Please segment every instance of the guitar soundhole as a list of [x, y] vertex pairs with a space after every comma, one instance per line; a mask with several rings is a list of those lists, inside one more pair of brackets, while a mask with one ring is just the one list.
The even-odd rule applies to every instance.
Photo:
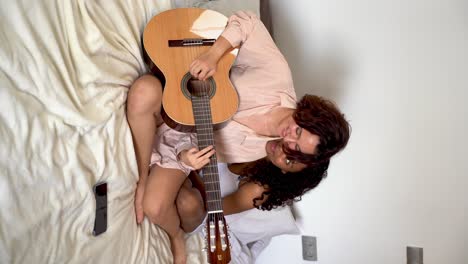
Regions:
[[192, 96], [196, 97], [200, 97], [207, 96], [211, 98], [214, 96], [216, 88], [214, 80], [211, 76], [207, 81], [203, 81], [196, 79], [192, 78], [191, 73], [186, 73], [182, 80], [181, 86], [183, 94], [184, 94], [190, 101]]

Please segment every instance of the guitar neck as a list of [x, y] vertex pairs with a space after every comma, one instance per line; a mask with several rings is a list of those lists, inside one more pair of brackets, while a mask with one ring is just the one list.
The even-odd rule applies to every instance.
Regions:
[[[198, 97], [194, 96], [192, 99], [192, 105], [195, 121], [195, 125], [197, 134], [198, 144], [200, 150], [210, 145], [215, 146], [213, 134], [213, 128], [210, 103], [209, 97], [207, 96]], [[219, 175], [216, 155], [211, 156], [209, 164], [202, 168], [202, 176], [206, 192], [206, 204], [208, 212], [222, 212], [222, 202], [219, 179]]]

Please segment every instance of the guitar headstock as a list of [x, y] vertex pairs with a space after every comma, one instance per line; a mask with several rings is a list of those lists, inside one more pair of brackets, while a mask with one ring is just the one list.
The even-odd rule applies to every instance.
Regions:
[[206, 236], [205, 239], [208, 263], [213, 264], [225, 264], [229, 263], [231, 259], [230, 250], [230, 244], [228, 236], [228, 230], [224, 216], [222, 212], [216, 213], [208, 213], [207, 219], [205, 225]]

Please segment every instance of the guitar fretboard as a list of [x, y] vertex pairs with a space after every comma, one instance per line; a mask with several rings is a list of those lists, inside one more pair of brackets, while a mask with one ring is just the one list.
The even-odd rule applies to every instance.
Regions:
[[[192, 96], [192, 107], [195, 121], [195, 125], [197, 134], [198, 144], [200, 150], [210, 145], [215, 146], [213, 134], [213, 128], [210, 101], [208, 96]], [[202, 168], [202, 176], [205, 187], [206, 195], [206, 204], [208, 212], [213, 211], [222, 211], [222, 201], [220, 189], [219, 177], [216, 154], [210, 158], [209, 164]]]

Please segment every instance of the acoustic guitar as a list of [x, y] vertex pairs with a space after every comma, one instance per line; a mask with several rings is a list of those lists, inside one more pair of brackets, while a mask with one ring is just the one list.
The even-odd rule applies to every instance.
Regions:
[[[205, 81], [193, 79], [189, 72], [189, 66], [195, 59], [208, 50], [222, 32], [226, 25], [228, 19], [223, 15], [214, 11], [195, 8], [180, 8], [162, 12], [151, 19], [145, 28], [143, 35], [143, 45], [149, 60], [150, 69], [162, 80], [164, 86], [163, 95], [163, 109], [166, 118], [185, 126], [195, 126], [198, 141], [199, 149], [215, 144], [213, 137], [213, 125], [222, 123], [228, 120], [236, 113], [239, 102], [238, 96], [229, 79], [229, 71], [237, 54], [237, 49], [228, 52], [220, 59], [216, 74]], [[209, 163], [201, 171], [206, 193], [205, 205], [207, 210], [207, 220], [205, 224], [207, 252], [207, 258], [210, 263], [229, 263], [231, 258], [227, 227], [223, 212], [216, 155], [212, 155]]]

